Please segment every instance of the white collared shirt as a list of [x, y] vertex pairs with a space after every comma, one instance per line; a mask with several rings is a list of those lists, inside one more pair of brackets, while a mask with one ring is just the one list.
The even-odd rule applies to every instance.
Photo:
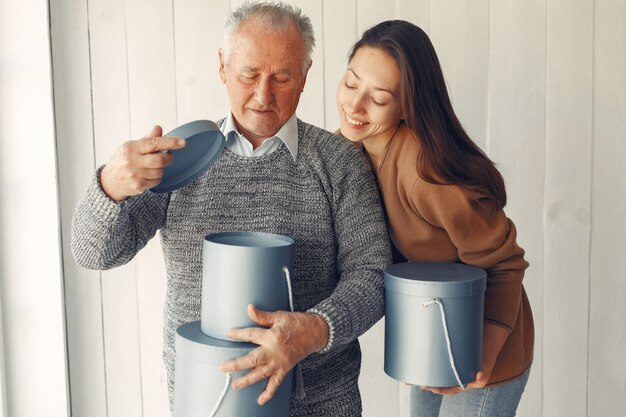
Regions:
[[257, 157], [267, 155], [280, 148], [284, 143], [287, 147], [295, 161], [297, 157], [298, 147], [298, 138], [297, 117], [295, 113], [292, 116], [279, 130], [273, 137], [264, 140], [258, 148], [253, 149], [252, 144], [242, 135], [238, 131], [231, 112], [221, 126], [221, 130], [226, 139], [226, 149], [240, 156], [253, 157]]

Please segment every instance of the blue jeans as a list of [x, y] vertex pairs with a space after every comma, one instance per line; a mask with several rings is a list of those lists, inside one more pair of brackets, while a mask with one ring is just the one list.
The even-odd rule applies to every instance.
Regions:
[[529, 377], [530, 370], [506, 384], [494, 387], [489, 387], [481, 389], [476, 389], [451, 396], [440, 395], [425, 391], [416, 386], [411, 387], [411, 417], [514, 417]]

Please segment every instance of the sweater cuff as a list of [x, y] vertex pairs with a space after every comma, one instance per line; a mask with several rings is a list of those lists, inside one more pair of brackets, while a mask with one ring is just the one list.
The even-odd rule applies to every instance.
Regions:
[[329, 330], [329, 335], [327, 343], [318, 353], [322, 354], [326, 353], [332, 349], [334, 340], [334, 327], [332, 322], [330, 318], [327, 314], [316, 308], [312, 308], [305, 311], [308, 313], [315, 314], [323, 318], [326, 322], [328, 326]]
[[91, 212], [94, 217], [100, 221], [107, 223], [114, 221], [117, 217], [121, 209], [124, 205], [125, 201], [119, 202], [119, 203], [109, 198], [103, 190], [100, 181], [100, 174], [105, 165], [101, 165], [96, 171], [91, 183], [88, 188], [85, 199], [90, 202]]

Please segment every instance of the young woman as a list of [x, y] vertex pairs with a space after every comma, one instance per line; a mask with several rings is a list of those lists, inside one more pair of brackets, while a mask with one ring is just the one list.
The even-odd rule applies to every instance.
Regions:
[[483, 367], [464, 391], [459, 387], [440, 388], [411, 387], [411, 416], [514, 416], [527, 381], [532, 360], [534, 336], [532, 313], [522, 282], [527, 263], [524, 258], [524, 251], [516, 242], [516, 228], [503, 211], [506, 201], [504, 180], [492, 162], [467, 135], [453, 110], [437, 55], [428, 37], [420, 28], [408, 22], [396, 20], [381, 23], [367, 30], [351, 51], [348, 68], [338, 87], [337, 100], [342, 136], [362, 146], [378, 182], [386, 211], [390, 235], [395, 248], [395, 261], [427, 261], [460, 262], [485, 269], [488, 275], [484, 311]]

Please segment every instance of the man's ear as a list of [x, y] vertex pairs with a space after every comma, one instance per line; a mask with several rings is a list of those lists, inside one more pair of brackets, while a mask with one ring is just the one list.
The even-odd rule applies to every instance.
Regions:
[[220, 78], [223, 83], [226, 83], [225, 65], [224, 58], [224, 53], [223, 51], [220, 47], [218, 50], [219, 60], [219, 70]]
[[301, 89], [301, 92], [303, 92], [306, 82], [308, 73], [312, 65], [312, 59], [308, 64], [308, 65], [305, 72], [304, 73]]

